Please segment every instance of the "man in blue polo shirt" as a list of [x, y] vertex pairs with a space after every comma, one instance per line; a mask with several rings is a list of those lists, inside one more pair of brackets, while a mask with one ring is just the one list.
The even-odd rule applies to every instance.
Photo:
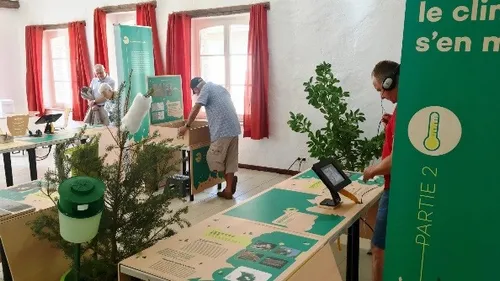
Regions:
[[196, 77], [191, 80], [191, 87], [194, 95], [198, 95], [196, 102], [191, 111], [189, 117], [184, 126], [179, 129], [179, 136], [184, 135], [196, 118], [202, 106], [205, 107], [209, 127], [211, 143], [207, 156], [207, 162], [211, 171], [225, 172], [226, 188], [217, 194], [220, 198], [231, 199], [236, 190], [237, 178], [235, 175], [238, 169], [238, 138], [241, 133], [241, 129], [238, 117], [229, 92], [224, 87], [210, 82], [205, 82], [201, 77]]

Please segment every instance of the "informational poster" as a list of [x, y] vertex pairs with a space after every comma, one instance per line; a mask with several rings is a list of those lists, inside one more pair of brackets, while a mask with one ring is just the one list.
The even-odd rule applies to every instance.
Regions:
[[183, 120], [182, 86], [181, 75], [167, 75], [163, 76], [155, 76], [147, 78], [148, 85], [148, 89], [154, 89], [154, 95], [152, 99], [152, 104], [150, 112], [151, 116], [151, 124], [157, 124]]
[[500, 197], [500, 190], [497, 183], [489, 174], [497, 167], [500, 153], [499, 111], [500, 99], [500, 0], [455, 0], [451, 1], [407, 1], [403, 40], [401, 75], [398, 101], [386, 247], [384, 280], [421, 281], [493, 280], [498, 278], [494, 272], [500, 258], [500, 245], [494, 237], [500, 232], [500, 225], [494, 219], [500, 212], [500, 204], [494, 201]]
[[[148, 89], [147, 84], [147, 77], [154, 75], [154, 62], [152, 42], [152, 32], [150, 27], [138, 26], [116, 25], [114, 27], [115, 36], [116, 56], [118, 79], [120, 81], [127, 81], [131, 83], [131, 90], [129, 99], [128, 108], [131, 106], [136, 95], [140, 94], [145, 95]], [[138, 131], [134, 136], [134, 141], [139, 141], [149, 135], [150, 117], [148, 113], [144, 118]], [[129, 73], [133, 69], [131, 81], [128, 81]], [[123, 91], [126, 93], [122, 96], [122, 103], [123, 105], [127, 91]]]

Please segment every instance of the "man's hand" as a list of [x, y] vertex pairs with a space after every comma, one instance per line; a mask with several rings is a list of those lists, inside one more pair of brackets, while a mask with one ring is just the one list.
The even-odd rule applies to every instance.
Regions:
[[179, 128], [178, 133], [178, 137], [181, 137], [185, 135], [185, 134], [188, 130], [189, 129], [185, 126], [183, 126]]
[[392, 116], [392, 114], [386, 113], [382, 116], [381, 122], [382, 120], [382, 123], [387, 124]]
[[371, 167], [366, 168], [363, 173], [363, 181], [366, 182], [371, 179], [374, 178], [375, 174], [375, 167], [373, 166], [369, 166]]

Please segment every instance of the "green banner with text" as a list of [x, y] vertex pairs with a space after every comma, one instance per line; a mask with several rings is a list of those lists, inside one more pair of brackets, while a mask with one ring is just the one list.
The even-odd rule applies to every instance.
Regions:
[[500, 203], [494, 201], [500, 198], [500, 188], [490, 175], [498, 165], [500, 152], [500, 133], [498, 129], [500, 118], [500, 0], [467, 0], [435, 1], [407, 1], [404, 29], [400, 85], [398, 99], [394, 150], [384, 271], [384, 281], [482, 281], [498, 279], [495, 269], [500, 259], [500, 244], [496, 237], [500, 230], [500, 225], [495, 218], [500, 212]]
[[[130, 107], [136, 95], [140, 93], [144, 95], [148, 91], [147, 82], [147, 77], [155, 75], [152, 41], [152, 32], [151, 27], [119, 25], [114, 25], [116, 53], [116, 58], [119, 82], [128, 80], [129, 73], [133, 69], [131, 80], [131, 89], [128, 107]], [[146, 114], [138, 131], [134, 136], [134, 141], [139, 141], [149, 135], [150, 115]], [[128, 92], [125, 90], [125, 94]], [[124, 100], [123, 98], [122, 105]]]

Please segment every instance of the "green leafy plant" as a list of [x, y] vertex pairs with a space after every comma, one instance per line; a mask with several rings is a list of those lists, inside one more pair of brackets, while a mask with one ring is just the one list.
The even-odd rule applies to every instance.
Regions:
[[349, 92], [343, 90], [338, 83], [340, 82], [333, 73], [331, 64], [324, 62], [316, 67], [316, 77], [311, 77], [308, 81], [303, 84], [307, 93], [308, 104], [319, 110], [323, 115], [326, 122], [326, 126], [315, 131], [311, 128], [313, 123], [303, 114], [290, 112], [290, 118], [288, 122], [289, 127], [295, 132], [307, 134], [309, 139], [307, 143], [309, 150], [310, 156], [317, 159], [322, 159], [334, 156], [346, 170], [355, 171], [362, 171], [372, 160], [380, 157], [384, 137], [383, 133], [370, 139], [361, 136], [364, 132], [360, 128], [360, 124], [366, 120], [364, 114], [358, 109], [353, 110], [348, 108], [348, 104], [346, 100], [350, 95]]
[[[114, 141], [112, 145], [108, 146], [104, 155], [99, 155], [99, 135], [82, 144], [74, 145], [85, 135], [85, 128], [73, 139], [55, 148], [55, 169], [46, 173], [42, 189], [57, 205], [56, 190], [60, 183], [72, 176], [88, 176], [101, 179], [106, 184], [105, 205], [97, 236], [91, 241], [81, 245], [82, 259], [80, 276], [82, 281], [117, 281], [117, 266], [120, 261], [153, 245], [160, 240], [175, 234], [175, 227], [183, 228], [191, 225], [182, 216], [188, 212], [187, 206], [174, 211], [170, 207], [172, 199], [180, 197], [179, 191], [166, 187], [163, 192], [155, 192], [168, 176], [176, 172], [180, 162], [175, 160], [174, 153], [178, 153], [179, 147], [171, 144], [171, 140], [157, 140], [159, 133], [155, 132], [138, 142], [131, 142], [129, 132], [121, 130], [121, 95], [125, 87], [123, 82], [118, 93], [115, 129], [107, 128]], [[57, 208], [42, 214], [30, 224], [33, 234], [40, 239], [48, 240], [56, 247], [62, 250], [68, 259], [72, 259], [74, 246], [60, 237]], [[117, 158], [110, 161], [105, 162], [112, 153]], [[130, 85], [127, 97], [130, 96]], [[128, 97], [123, 102], [128, 103]]]

